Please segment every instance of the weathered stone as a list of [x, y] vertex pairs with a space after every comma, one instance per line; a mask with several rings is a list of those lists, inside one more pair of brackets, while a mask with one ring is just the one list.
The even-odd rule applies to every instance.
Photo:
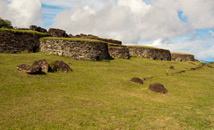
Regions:
[[60, 29], [51, 28], [48, 30], [48, 34], [52, 36], [53, 37], [68, 37], [68, 36], [65, 31]]
[[133, 78], [129, 81], [139, 84], [143, 84], [143, 81], [139, 78], [134, 77], [135, 78]]
[[56, 71], [68, 72], [72, 71], [72, 70], [69, 65], [62, 61], [57, 60], [57, 61], [54, 62], [54, 65], [53, 70]]
[[37, 66], [31, 66], [24, 64], [20, 64], [22, 65], [18, 65], [17, 68], [18, 70], [24, 72], [28, 74], [41, 74], [41, 69], [42, 71], [41, 67]]
[[180, 62], [185, 61], [195, 61], [194, 55], [189, 54], [177, 53], [171, 53], [172, 60], [177, 61], [182, 61]]
[[174, 66], [170, 66], [169, 69], [174, 69]]
[[38, 52], [39, 50], [39, 37], [37, 37], [30, 33], [25, 33], [9, 31], [0, 31], [0, 53], [20, 53], [25, 51], [26, 52]]
[[169, 50], [160, 49], [154, 48], [145, 47], [141, 46], [138, 47], [134, 46], [128, 46], [129, 52], [131, 56], [139, 57], [150, 58], [148, 59], [159, 60], [166, 60], [170, 61], [171, 59], [171, 55]]
[[40, 45], [40, 47], [41, 51], [46, 53], [60, 55], [58, 56], [63, 56], [68, 57], [79, 60], [88, 60], [97, 61], [109, 58], [108, 47], [109, 46], [105, 43], [101, 42], [96, 42], [74, 41], [62, 40], [54, 39], [51, 39], [47, 40], [41, 40]]
[[44, 33], [47, 33], [47, 30], [43, 28], [39, 27], [35, 26], [37, 25], [32, 25], [28, 28], [31, 29], [29, 30], [36, 31]]
[[108, 50], [111, 57], [116, 58], [130, 59], [129, 51], [127, 47], [125, 46], [121, 46], [119, 47], [108, 47]]
[[166, 94], [167, 92], [167, 90], [162, 84], [158, 83], [153, 83], [155, 84], [150, 84], [149, 89], [155, 92], [160, 93]]
[[51, 72], [52, 70], [50, 66], [44, 58], [43, 60], [39, 60], [34, 62], [32, 65], [33, 66], [37, 66], [41, 67], [43, 72]]

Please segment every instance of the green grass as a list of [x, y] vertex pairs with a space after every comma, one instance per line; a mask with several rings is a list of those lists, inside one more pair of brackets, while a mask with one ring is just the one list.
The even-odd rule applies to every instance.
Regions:
[[[169, 74], [187, 68], [196, 67], [188, 62], [162, 61], [158, 61], [141, 58], [131, 58], [130, 60], [118, 59], [107, 61], [96, 62], [90, 61], [80, 61], [48, 54], [40, 53], [33, 53], [31, 54], [0, 54], [0, 130], [11, 129], [18, 129], [27, 130], [36, 129], [40, 130], [47, 129], [53, 130], [72, 129], [76, 130], [79, 129], [96, 130], [94, 129], [109, 130], [121, 129], [146, 130], [209, 130], [214, 129], [214, 79], [213, 77], [214, 69], [205, 67], [199, 70], [191, 71], [173, 76], [164, 76], [170, 65], [175, 66], [175, 70], [169, 70]], [[69, 63], [74, 72], [68, 73], [57, 72], [44, 75], [28, 75], [17, 71], [16, 66], [23, 63], [30, 64], [39, 59], [45, 59], [50, 63], [56, 60], [62, 60]], [[166, 95], [155, 93], [147, 89], [149, 84], [156, 82], [162, 83], [167, 88], [168, 92]], [[134, 84], [129, 81], [132, 77], [137, 77], [141, 78], [158, 75], [160, 76], [151, 80], [145, 81], [143, 85]], [[194, 62], [196, 65], [200, 62]]]
[[95, 42], [104, 43], [108, 43], [106, 42], [105, 42], [97, 40], [88, 39], [78, 38], [69, 38], [55, 37], [44, 37], [40, 39], [43, 40], [53, 40], [51, 39], [56, 40], [61, 40], [72, 41], [85, 42]]
[[0, 31], [11, 31], [17, 33], [26, 33], [33, 34], [35, 36], [41, 37], [45, 37], [50, 36], [46, 33], [43, 33], [35, 31], [29, 30], [22, 30], [12, 29], [4, 28], [0, 28]]
[[166, 49], [158, 48], [150, 46], [146, 46], [138, 45], [127, 45], [127, 47], [137, 47], [148, 48], [155, 49], [164, 50], [168, 50]]

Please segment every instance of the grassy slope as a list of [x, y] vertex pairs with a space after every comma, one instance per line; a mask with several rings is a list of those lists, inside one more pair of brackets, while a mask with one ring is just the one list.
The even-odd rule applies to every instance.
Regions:
[[[200, 70], [188, 72], [174, 76], [161, 76], [150, 81], [146, 81], [144, 85], [140, 85], [129, 82], [129, 79], [133, 77], [144, 77], [164, 74], [170, 65], [174, 65], [177, 71], [195, 66], [187, 62], [182, 62], [156, 61], [140, 58], [133, 58], [130, 60], [120, 59], [116, 59], [109, 62], [103, 61], [99, 62], [83, 61], [79, 61], [51, 55], [40, 53], [35, 54], [0, 54], [0, 129], [60, 129], [108, 129], [134, 129], [138, 130], [159, 129], [169, 129], [167, 130], [185, 129], [189, 130], [194, 129], [214, 129], [214, 79], [213, 77], [214, 69], [208, 68], [204, 68]], [[59, 59], [68, 63], [72, 63], [71, 67], [74, 71], [70, 73], [64, 73], [58, 72], [45, 75], [29, 75], [21, 73], [16, 70], [16, 65], [24, 63], [31, 64], [38, 59], [46, 59], [49, 63]], [[165, 95], [152, 92], [147, 89], [150, 82], [159, 82], [165, 85], [169, 92]], [[174, 72], [172, 69], [170, 72]]]
[[55, 37], [44, 37], [40, 39], [43, 40], [52, 40], [50, 39], [56, 40], [60, 40], [73, 41], [86, 42], [94, 42], [107, 43], [102, 41], [90, 39], [74, 38], [69, 38]]
[[22, 30], [12, 29], [4, 28], [0, 28], [0, 31], [10, 31], [20, 33], [27, 33], [35, 35], [33, 36], [45, 37], [50, 36], [46, 33], [43, 33], [35, 31], [29, 30]]

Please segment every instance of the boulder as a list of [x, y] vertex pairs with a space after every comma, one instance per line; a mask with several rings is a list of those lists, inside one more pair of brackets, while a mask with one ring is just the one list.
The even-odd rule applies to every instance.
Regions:
[[39, 27], [35, 26], [37, 25], [32, 25], [28, 28], [31, 29], [29, 30], [36, 31], [44, 33], [47, 33], [47, 30], [43, 28]]
[[150, 84], [149, 89], [155, 92], [160, 93], [166, 94], [167, 92], [167, 90], [162, 84], [158, 83], [153, 83], [155, 84]]
[[52, 36], [53, 37], [68, 37], [68, 36], [65, 31], [60, 29], [51, 28], [48, 30], [48, 34]]
[[139, 78], [134, 77], [135, 78], [133, 78], [129, 81], [139, 84], [143, 84], [143, 81]]
[[169, 69], [174, 69], [174, 66], [170, 66]]
[[28, 74], [41, 74], [42, 68], [38, 66], [31, 66], [24, 64], [20, 64], [22, 65], [18, 65], [17, 68], [18, 70], [24, 72]]
[[57, 61], [54, 62], [54, 65], [53, 70], [56, 71], [68, 72], [72, 71], [72, 70], [69, 65], [62, 61], [57, 60]]
[[41, 67], [43, 72], [51, 72], [52, 70], [50, 66], [44, 58], [43, 60], [39, 60], [34, 62], [32, 65], [33, 66], [37, 66]]

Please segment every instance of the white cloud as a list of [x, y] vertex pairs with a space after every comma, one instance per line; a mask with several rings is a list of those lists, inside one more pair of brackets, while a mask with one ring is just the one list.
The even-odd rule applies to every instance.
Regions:
[[2, 17], [6, 19], [11, 20], [14, 26], [23, 27], [27, 27], [31, 24], [40, 24], [42, 19], [41, 14], [41, 10], [40, 12], [41, 7], [41, 3], [40, 0], [9, 0], [9, 2], [5, 0], [0, 0], [1, 5], [4, 4], [3, 6], [4, 7], [0, 9], [0, 17]]

